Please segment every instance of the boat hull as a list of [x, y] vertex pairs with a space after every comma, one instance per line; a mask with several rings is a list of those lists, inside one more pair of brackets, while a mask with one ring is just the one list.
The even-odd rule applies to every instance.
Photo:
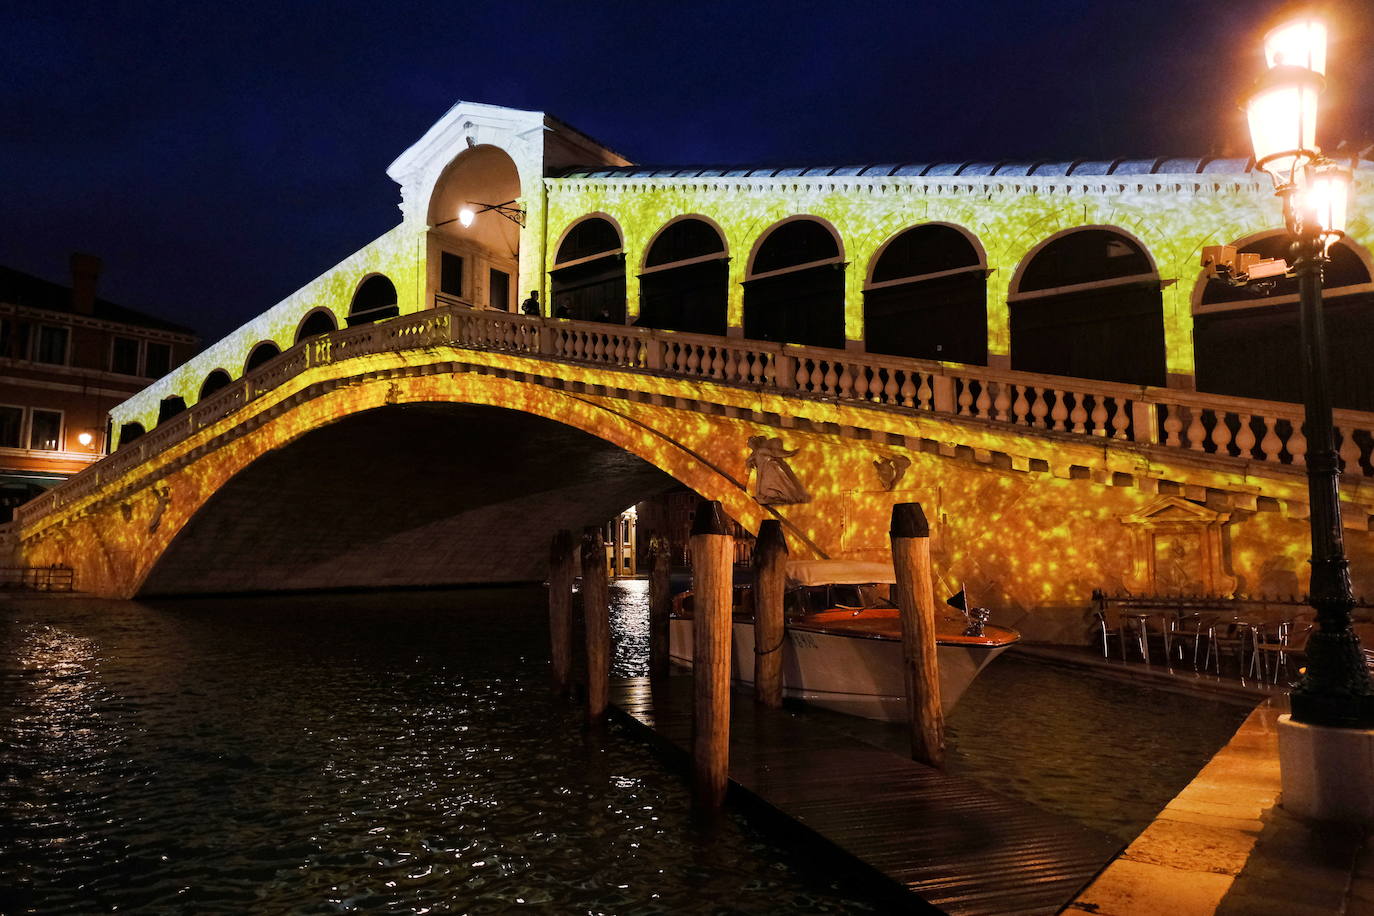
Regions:
[[[885, 721], [905, 721], [906, 711], [901, 641], [835, 633], [789, 626], [785, 632], [782, 666], [784, 695], [841, 713]], [[937, 644], [937, 651], [943, 711], [948, 715], [981, 670], [1009, 646]], [[752, 622], [734, 622], [732, 650], [732, 680], [741, 683], [754, 683], [754, 628]], [[693, 620], [673, 617], [669, 627], [669, 655], [676, 662], [690, 666], [693, 655]]]

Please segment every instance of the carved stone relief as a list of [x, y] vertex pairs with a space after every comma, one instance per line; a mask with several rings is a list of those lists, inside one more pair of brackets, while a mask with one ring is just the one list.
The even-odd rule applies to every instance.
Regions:
[[788, 458], [795, 456], [799, 450], [786, 450], [780, 437], [771, 438], [759, 435], [750, 437], [747, 441], [751, 451], [746, 463], [746, 468], [755, 471], [755, 499], [762, 505], [775, 505], [805, 503], [810, 501], [810, 497], [787, 462]]
[[872, 462], [881, 488], [888, 491], [893, 490], [905, 474], [911, 463], [910, 459], [904, 456], [888, 456], [881, 455]]
[[1168, 596], [1191, 595], [1227, 596], [1234, 593], [1238, 581], [1225, 570], [1222, 527], [1230, 516], [1176, 496], [1162, 496], [1139, 511], [1120, 520], [1131, 528], [1133, 537], [1133, 569], [1126, 581], [1127, 589], [1137, 594]]

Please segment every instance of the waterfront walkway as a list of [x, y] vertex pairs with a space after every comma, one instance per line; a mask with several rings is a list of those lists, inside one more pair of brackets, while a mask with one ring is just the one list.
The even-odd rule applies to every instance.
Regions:
[[1317, 829], [1288, 815], [1279, 805], [1280, 781], [1275, 721], [1283, 709], [1281, 699], [1262, 704], [1248, 717], [1234, 737], [1070, 907], [1069, 914], [1093, 913], [1102, 916], [1212, 916], [1273, 916], [1316, 916], [1374, 914], [1374, 853], [1360, 828], [1325, 825]]
[[[823, 848], [843, 856], [883, 882], [886, 889], [903, 890], [949, 914], [1051, 914], [1060, 912], [1121, 848], [1121, 840], [986, 789], [971, 780], [948, 775], [844, 734], [803, 713], [763, 708], [738, 691], [732, 697], [730, 765], [731, 791], [785, 819]], [[692, 679], [678, 675], [652, 687], [647, 677], [614, 681], [610, 701], [620, 717], [648, 731], [660, 746], [679, 754], [689, 754], [692, 728]]]

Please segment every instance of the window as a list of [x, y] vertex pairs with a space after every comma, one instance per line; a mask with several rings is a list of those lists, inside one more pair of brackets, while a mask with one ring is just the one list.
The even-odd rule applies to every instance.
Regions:
[[169, 344], [149, 342], [146, 346], [144, 376], [150, 378], [160, 378], [168, 373], [170, 366], [171, 349]]
[[59, 365], [65, 365], [68, 361], [68, 347], [70, 332], [66, 327], [44, 325], [39, 328], [36, 353], [34, 358], [36, 362]]
[[115, 337], [112, 343], [110, 366], [110, 372], [133, 376], [138, 375], [139, 351], [139, 341], [133, 338]]
[[29, 327], [28, 323], [9, 318], [0, 319], [0, 357], [4, 357], [23, 360], [28, 358], [28, 349]]
[[17, 448], [22, 447], [22, 437], [23, 409], [19, 407], [7, 406], [0, 406], [0, 447]]
[[510, 276], [505, 272], [491, 267], [489, 274], [489, 292], [488, 303], [491, 308], [506, 311], [510, 311]]
[[29, 445], [30, 449], [51, 450], [59, 450], [61, 445], [62, 421], [63, 417], [62, 412], [39, 409], [33, 409], [31, 413]]
[[461, 298], [462, 294], [463, 260], [460, 256], [446, 252], [442, 252], [440, 262], [440, 292], [445, 294]]

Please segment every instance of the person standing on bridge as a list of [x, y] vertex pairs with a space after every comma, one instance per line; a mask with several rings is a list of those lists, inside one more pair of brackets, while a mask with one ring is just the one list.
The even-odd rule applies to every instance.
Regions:
[[528, 298], [521, 304], [521, 313], [525, 315], [537, 317], [541, 315], [542, 311], [538, 296], [538, 290], [531, 290]]

